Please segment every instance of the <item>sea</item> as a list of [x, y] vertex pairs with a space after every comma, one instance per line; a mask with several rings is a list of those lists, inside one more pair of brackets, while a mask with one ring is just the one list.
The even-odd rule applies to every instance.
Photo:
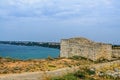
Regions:
[[49, 48], [36, 46], [20, 46], [16, 45], [4, 44], [0, 44], [0, 57], [6, 57], [4, 58], [8, 57], [16, 59], [26, 60], [29, 59], [43, 59], [49, 57], [57, 58], [59, 56], [60, 50], [58, 49]]

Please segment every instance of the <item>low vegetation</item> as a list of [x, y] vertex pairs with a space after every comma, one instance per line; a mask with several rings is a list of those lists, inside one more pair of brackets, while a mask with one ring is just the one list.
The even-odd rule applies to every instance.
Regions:
[[51, 80], [120, 80], [120, 77], [115, 77], [107, 75], [99, 75], [93, 70], [87, 68], [83, 68], [78, 71], [74, 73], [69, 73], [66, 75], [59, 77], [55, 77], [48, 79]]
[[79, 68], [79, 71], [77, 71], [73, 73], [69, 73], [66, 75], [58, 77], [48, 78], [45, 80], [119, 80], [120, 78], [120, 77], [114, 77], [110, 75], [108, 75], [104, 72], [115, 70], [113, 71], [117, 71], [120, 70], [120, 64], [114, 64], [110, 66], [107, 66], [107, 65], [98, 69], [88, 67], [88, 66], [93, 65], [104, 63], [111, 62], [107, 60], [101, 58], [100, 61], [96, 62], [90, 60], [86, 58], [78, 56], [74, 56], [70, 58], [53, 58], [49, 56], [47, 57], [49, 58], [43, 59], [36, 59], [32, 60], [32, 59], [27, 60], [23, 60], [13, 59], [9, 57], [5, 58], [0, 57], [0, 74], [4, 74], [19, 73], [27, 72], [44, 71], [50, 71], [62, 68], [69, 67], [82, 66], [84, 66]]
[[89, 64], [93, 64], [93, 62], [87, 60], [82, 58], [76, 59], [78, 58], [74, 59], [76, 58], [74, 57], [70, 59], [64, 58], [53, 58], [49, 56], [48, 58], [44, 59], [37, 59], [31, 60], [33, 59], [25, 60], [20, 60], [9, 58], [11, 57], [3, 58], [1, 56], [0, 61], [0, 74], [4, 74], [15, 73], [30, 72], [41, 71], [49, 71], [58, 69], [66, 67], [69, 67], [82, 65], [85, 64], [83, 65], [87, 64], [85, 65]]

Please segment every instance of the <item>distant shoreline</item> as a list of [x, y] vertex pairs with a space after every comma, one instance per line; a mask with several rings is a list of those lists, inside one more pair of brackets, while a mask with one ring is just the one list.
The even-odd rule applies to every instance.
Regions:
[[38, 46], [51, 48], [60, 49], [60, 43], [56, 42], [37, 42], [23, 41], [0, 41], [0, 44], [5, 44], [16, 45], [29, 46]]

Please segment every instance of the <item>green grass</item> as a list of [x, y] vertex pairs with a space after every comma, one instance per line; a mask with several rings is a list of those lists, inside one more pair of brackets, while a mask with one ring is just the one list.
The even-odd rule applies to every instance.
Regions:
[[49, 79], [52, 80], [120, 80], [120, 78], [114, 78], [110, 76], [106, 75], [99, 77], [101, 76], [97, 76], [95, 72], [85, 68], [86, 69], [82, 69], [74, 73], [70, 73], [61, 77], [56, 77]]
[[[66, 75], [65, 76], [52, 78], [51, 80], [81, 80], [79, 79], [86, 80], [96, 80], [94, 78], [90, 77], [88, 77], [88, 76], [90, 72], [85, 71], [87, 72], [83, 71], [78, 71], [74, 73], [70, 73]], [[92, 74], [93, 74], [93, 73], [92, 72]]]
[[50, 80], [78, 80], [80, 79], [75, 76], [73, 75], [75, 74], [70, 73], [72, 74], [68, 74], [62, 77], [51, 78], [53, 79]]

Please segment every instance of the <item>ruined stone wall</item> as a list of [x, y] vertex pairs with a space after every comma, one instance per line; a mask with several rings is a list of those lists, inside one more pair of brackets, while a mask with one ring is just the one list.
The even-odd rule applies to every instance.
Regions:
[[75, 56], [75, 55], [84, 57], [95, 61], [96, 60], [101, 58], [110, 59], [111, 59], [112, 50], [112, 46], [108, 44], [98, 43], [94, 42], [84, 38], [73, 38], [69, 39], [63, 39], [61, 42], [61, 48], [60, 57], [70, 57]]
[[112, 49], [112, 57], [119, 58], [120, 58], [120, 49]]
[[61, 49], [60, 52], [60, 57], [67, 57], [68, 59], [69, 55], [68, 57], [69, 50], [70, 46], [69, 48], [69, 44], [68, 40], [65, 40], [65, 39], [61, 41], [60, 48]]

